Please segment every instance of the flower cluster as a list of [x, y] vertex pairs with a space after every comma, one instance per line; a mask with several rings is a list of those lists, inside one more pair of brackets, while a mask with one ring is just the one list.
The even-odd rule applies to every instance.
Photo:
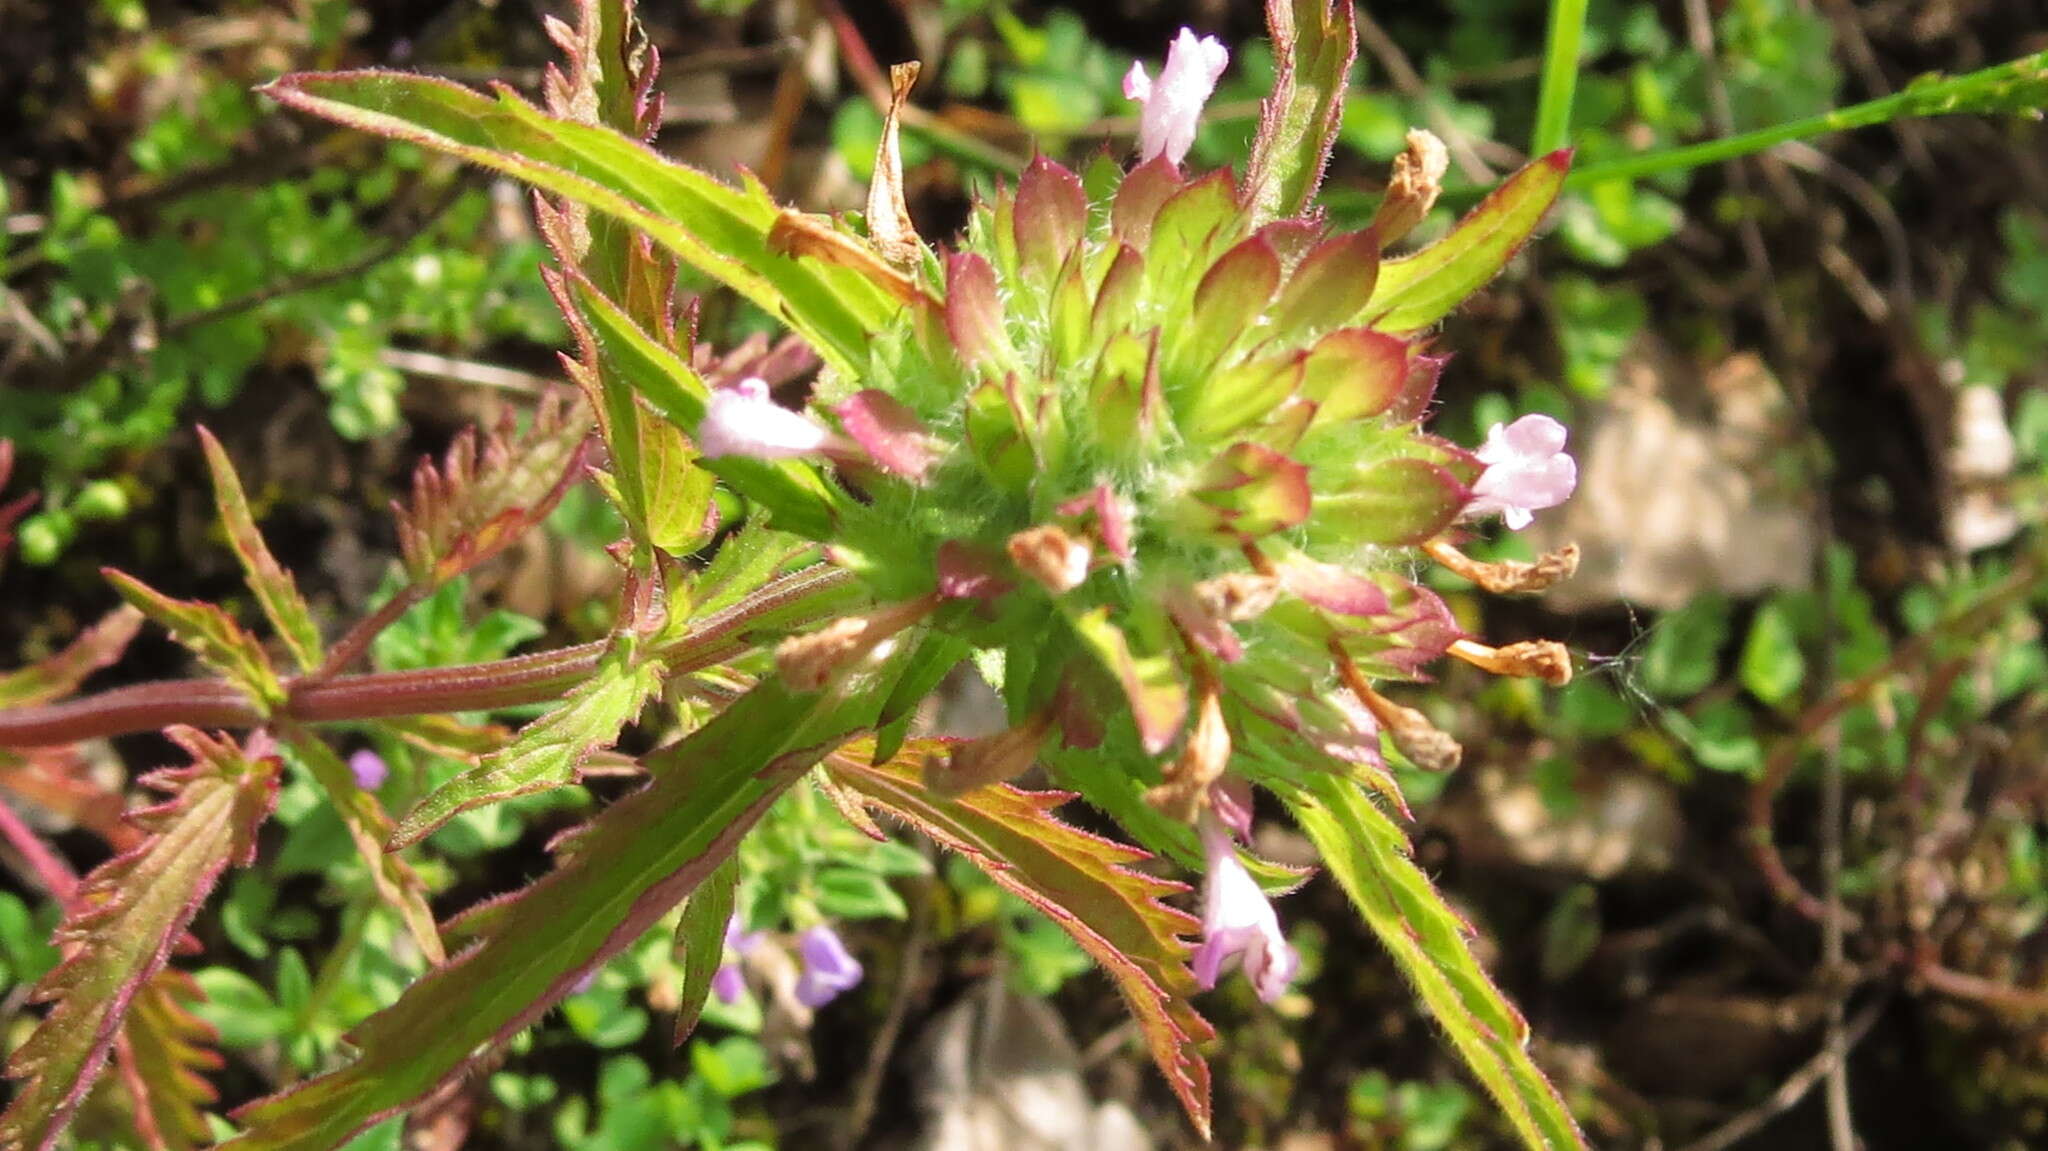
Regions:
[[[1243, 782], [1310, 763], [1351, 774], [1392, 798], [1382, 740], [1424, 769], [1454, 766], [1460, 749], [1421, 714], [1380, 695], [1373, 681], [1412, 679], [1447, 654], [1501, 673], [1568, 679], [1570, 660], [1550, 642], [1491, 648], [1464, 634], [1443, 601], [1410, 575], [1424, 554], [1494, 590], [1532, 591], [1570, 572], [1572, 553], [1520, 565], [1479, 564], [1455, 546], [1471, 521], [1497, 516], [1513, 529], [1570, 495], [1576, 476], [1561, 423], [1536, 415], [1499, 427], [1473, 452], [1423, 430], [1444, 358], [1414, 332], [1391, 327], [1377, 286], [1383, 249], [1427, 213], [1443, 171], [1442, 146], [1414, 133], [1377, 222], [1361, 231], [1333, 230], [1316, 214], [1262, 220], [1227, 171], [1195, 177], [1180, 168], [1229, 53], [1184, 29], [1156, 79], [1134, 64], [1124, 89], [1142, 108], [1135, 166], [1103, 162], [1080, 174], [1043, 158], [975, 211], [961, 249], [897, 258], [822, 241], [801, 217], [780, 230], [785, 251], [837, 262], [874, 277], [906, 304], [858, 383], [828, 374], [818, 385], [817, 415], [779, 406], [758, 379], [716, 391], [698, 435], [706, 457], [828, 458], [859, 495], [832, 506], [827, 557], [863, 578], [882, 607], [786, 642], [777, 657], [790, 683], [813, 690], [855, 670], [903, 630], [928, 627], [1002, 654], [1009, 729], [960, 746], [929, 770], [933, 786], [956, 792], [1013, 776], [1036, 761], [1115, 808], [1101, 764], [1135, 783], [1146, 804], [1197, 832], [1209, 873], [1196, 975], [1207, 986], [1234, 957], [1265, 999], [1281, 994], [1298, 966], [1264, 893], [1241, 861], [1221, 811], [1229, 807], [1249, 827], [1249, 799], [1222, 801]], [[820, 941], [804, 953], [828, 988], [838, 953]]]
[[[864, 976], [864, 968], [850, 953], [840, 936], [829, 925], [817, 924], [798, 934], [795, 944], [801, 967], [793, 986], [793, 998], [805, 1008], [818, 1009], [859, 984]], [[743, 931], [737, 913], [729, 921], [724, 939], [724, 956], [711, 984], [711, 992], [728, 1005], [738, 1002], [746, 991], [746, 961], [776, 946], [766, 931]]]

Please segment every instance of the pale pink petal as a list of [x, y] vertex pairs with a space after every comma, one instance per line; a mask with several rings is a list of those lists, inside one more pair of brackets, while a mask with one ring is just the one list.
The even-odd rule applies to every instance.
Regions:
[[1141, 65], [1135, 64], [1124, 80], [1125, 95], [1143, 104], [1139, 133], [1139, 157], [1142, 164], [1162, 155], [1176, 165], [1184, 160], [1194, 140], [1203, 108], [1228, 64], [1229, 52], [1215, 37], [1199, 37], [1184, 27], [1169, 48], [1168, 58], [1156, 82], [1151, 80]]
[[1472, 487], [1473, 496], [1462, 513], [1469, 518], [1499, 514], [1510, 529], [1519, 530], [1533, 521], [1533, 512], [1556, 506], [1568, 499], [1576, 487], [1576, 462], [1564, 450], [1568, 433], [1564, 425], [1545, 415], [1528, 415], [1506, 425], [1496, 424], [1474, 456], [1487, 467]]
[[1299, 956], [1286, 941], [1271, 903], [1237, 857], [1229, 832], [1213, 813], [1203, 813], [1200, 828], [1208, 869], [1203, 898], [1203, 938], [1192, 956], [1192, 967], [1201, 988], [1213, 989], [1227, 960], [1236, 957], [1260, 998], [1270, 1003], [1284, 994], [1299, 968]]
[[820, 451], [831, 439], [830, 431], [810, 416], [775, 404], [765, 380], [751, 376], [728, 388], [714, 389], [698, 431], [699, 453], [707, 459], [735, 456], [766, 460], [801, 457]]

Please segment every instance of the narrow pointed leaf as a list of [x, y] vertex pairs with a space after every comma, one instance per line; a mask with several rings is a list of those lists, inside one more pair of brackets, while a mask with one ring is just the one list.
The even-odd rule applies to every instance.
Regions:
[[396, 912], [430, 964], [439, 965], [447, 959], [429, 903], [426, 888], [409, 864], [400, 856], [386, 851], [385, 845], [392, 835], [392, 821], [375, 795], [358, 784], [346, 763], [322, 740], [305, 730], [287, 729], [290, 745], [326, 794], [329, 805], [341, 821], [367, 869], [378, 895]]
[[575, 782], [577, 770], [593, 751], [612, 746], [624, 726], [639, 714], [646, 701], [660, 689], [663, 671], [658, 661], [635, 656], [631, 644], [616, 644], [590, 677], [568, 693], [561, 705], [523, 728], [514, 742], [443, 784], [410, 811], [390, 838], [389, 847], [394, 850], [413, 845], [462, 812], [523, 795], [548, 790]]
[[32, 666], [0, 675], [0, 707], [20, 707], [48, 702], [69, 695], [93, 672], [110, 665], [118, 659], [139, 630], [145, 616], [133, 607], [124, 605], [78, 635], [60, 652]]
[[739, 874], [737, 857], [730, 857], [686, 900], [673, 944], [680, 957], [683, 975], [672, 1041], [679, 1047], [694, 1030], [711, 991], [714, 977], [724, 960], [724, 934], [735, 908]]
[[222, 446], [209, 430], [201, 426], [199, 433], [214, 483], [216, 504], [228, 539], [244, 571], [247, 583], [268, 619], [303, 671], [318, 669], [322, 661], [322, 645], [319, 630], [291, 574], [283, 569], [269, 550], [252, 516], [241, 481]]
[[1472, 1073], [1499, 1104], [1526, 1147], [1534, 1151], [1579, 1151], [1587, 1146], [1562, 1099], [1527, 1053], [1527, 1024], [1493, 984], [1472, 953], [1466, 927], [1412, 861], [1403, 833], [1354, 783], [1333, 772], [1310, 771], [1298, 782], [1275, 782], [1302, 829], [1315, 844], [1324, 863], [1386, 947]]
[[1275, 57], [1275, 88], [1262, 106], [1261, 119], [1241, 195], [1258, 222], [1304, 212], [1320, 183], [1338, 132], [1350, 67], [1356, 56], [1356, 23], [1352, 0], [1267, 0], [1266, 8]]
[[109, 568], [101, 571], [125, 600], [170, 632], [173, 638], [191, 651], [208, 666], [229, 679], [261, 706], [270, 707], [284, 701], [284, 691], [261, 645], [222, 610], [212, 604], [175, 599], [158, 592], [125, 573]]
[[246, 1134], [226, 1145], [244, 1151], [322, 1151], [339, 1145], [374, 1121], [412, 1106], [490, 1047], [508, 1040], [572, 991], [579, 979], [631, 944], [716, 870], [775, 799], [817, 761], [872, 721], [876, 701], [859, 694], [826, 710], [827, 696], [794, 696], [773, 681], [752, 690], [691, 735], [647, 762], [653, 782], [598, 815], [561, 866], [516, 896], [492, 905], [483, 937], [455, 960], [421, 977], [390, 1007], [366, 1020], [352, 1036], [359, 1056], [351, 1063], [238, 1111]]
[[1052, 810], [1071, 797], [1065, 793], [1028, 792], [1001, 783], [954, 798], [941, 798], [927, 791], [921, 780], [923, 760], [946, 753], [944, 745], [924, 740], [889, 762], [872, 764], [852, 748], [831, 758], [828, 767], [835, 778], [874, 807], [908, 823], [947, 848], [962, 854], [1000, 885], [1029, 902], [1069, 934], [1115, 981], [1162, 1071], [1199, 1131], [1209, 1133], [1209, 1072], [1198, 1047], [1215, 1033], [1188, 1001], [1196, 990], [1184, 938], [1199, 926], [1190, 917], [1160, 901], [1184, 887], [1133, 869], [1148, 853], [1086, 833], [1058, 819]]
[[275, 801], [278, 763], [275, 759], [249, 760], [234, 746], [181, 726], [165, 733], [194, 757], [190, 767], [153, 773], [145, 780], [172, 798], [132, 817], [147, 836], [138, 846], [95, 869], [79, 884], [55, 941], [65, 957], [35, 988], [33, 998], [53, 1005], [33, 1034], [10, 1056], [6, 1071], [17, 1083], [15, 1098], [0, 1119], [0, 1149], [39, 1151], [55, 1146], [66, 1124], [104, 1063], [131, 1005], [146, 982], [158, 972], [226, 868], [252, 860], [256, 833]]
[[766, 241], [779, 209], [757, 181], [739, 190], [671, 161], [616, 131], [547, 116], [507, 90], [495, 99], [444, 81], [403, 73], [368, 71], [354, 73], [301, 73], [282, 78], [262, 90], [286, 105], [353, 127], [438, 150], [513, 176], [639, 228], [687, 262], [789, 322], [842, 371], [854, 372], [866, 363], [866, 332], [880, 326], [897, 309], [894, 300], [853, 273], [774, 255]]
[[1444, 238], [1416, 253], [1383, 263], [1370, 301], [1360, 314], [1360, 321], [1385, 332], [1418, 331], [1442, 318], [1495, 277], [1536, 230], [1562, 188], [1572, 154], [1562, 151], [1538, 159], [1516, 172], [1490, 194]]

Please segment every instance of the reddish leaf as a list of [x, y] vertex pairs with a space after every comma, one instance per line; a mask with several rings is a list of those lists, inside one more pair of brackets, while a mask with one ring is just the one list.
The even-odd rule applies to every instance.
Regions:
[[953, 253], [947, 257], [945, 318], [947, 331], [961, 360], [971, 367], [999, 367], [1013, 360], [1003, 323], [1003, 312], [994, 270], [987, 259], [976, 253]]
[[847, 435], [864, 450], [875, 465], [886, 472], [920, 483], [937, 459], [928, 431], [915, 412], [885, 392], [877, 389], [863, 389], [834, 408]]
[[133, 999], [121, 1031], [123, 1082], [138, 1129], [153, 1134], [152, 1145], [179, 1151], [211, 1145], [212, 1133], [203, 1109], [218, 1099], [218, 1093], [204, 1075], [223, 1066], [215, 1028], [193, 1015], [190, 1006], [203, 999], [203, 993], [187, 973], [166, 968], [150, 979]]
[[351, 1037], [359, 1054], [352, 1063], [237, 1111], [246, 1133], [228, 1145], [246, 1151], [286, 1148], [321, 1151], [339, 1145], [371, 1123], [409, 1107], [537, 1019], [605, 961], [630, 945], [717, 869], [771, 803], [825, 754], [871, 722], [881, 700], [795, 696], [771, 680], [757, 687], [698, 730], [649, 761], [652, 783], [598, 815], [557, 870], [473, 918], [474, 932], [448, 931], [451, 939], [474, 939], [456, 959], [420, 978], [391, 1006], [366, 1020]]
[[44, 703], [69, 695], [92, 673], [117, 661], [140, 628], [144, 616], [133, 606], [122, 606], [77, 636], [60, 652], [32, 666], [0, 676], [0, 706], [17, 707]]
[[1169, 385], [1200, 386], [1209, 372], [1233, 346], [1257, 330], [1256, 322], [1271, 300], [1283, 273], [1280, 258], [1265, 237], [1255, 235], [1234, 246], [1212, 265], [1197, 285], [1188, 327], [1174, 340], [1169, 371]]
[[1447, 528], [1470, 497], [1470, 490], [1442, 464], [1418, 458], [1393, 458], [1371, 464], [1345, 479], [1342, 490], [1321, 496], [1331, 537], [1347, 542], [1392, 546], [1419, 544]]
[[20, 1082], [16, 1096], [0, 1120], [0, 1146], [40, 1151], [55, 1146], [62, 1130], [102, 1066], [140, 988], [159, 970], [227, 866], [253, 861], [256, 832], [275, 802], [278, 766], [276, 758], [248, 759], [238, 748], [189, 728], [173, 727], [165, 733], [194, 757], [190, 767], [151, 773], [143, 781], [172, 795], [169, 801], [136, 813], [132, 819], [148, 836], [141, 844], [96, 869], [82, 881], [55, 941], [65, 956], [35, 989], [34, 998], [55, 1005], [7, 1064], [7, 1074]]
[[1296, 267], [1273, 310], [1272, 333], [1275, 339], [1294, 341], [1344, 324], [1359, 312], [1371, 298], [1380, 264], [1380, 245], [1376, 234], [1369, 229], [1333, 237], [1316, 246]]
[[1014, 238], [1022, 272], [1026, 277], [1047, 285], [1079, 244], [1087, 225], [1087, 198], [1079, 177], [1074, 172], [1040, 155], [1019, 178], [1014, 209]]
[[929, 793], [920, 780], [920, 763], [945, 752], [937, 741], [922, 741], [892, 761], [873, 766], [853, 748], [829, 758], [828, 767], [841, 782], [878, 809], [904, 821], [979, 866], [992, 880], [1030, 903], [1064, 929], [1112, 977], [1137, 1020], [1155, 1060], [1196, 1126], [1206, 1137], [1210, 1124], [1209, 1073], [1198, 1047], [1215, 1033], [1188, 1001], [1196, 989], [1184, 940], [1198, 926], [1192, 918], [1160, 901], [1185, 887], [1138, 872], [1131, 866], [1150, 857], [1145, 852], [1091, 835], [1057, 819], [1051, 811], [1071, 797], [1065, 793], [1032, 793], [999, 783], [950, 800]]
[[1111, 209], [1111, 234], [1125, 246], [1141, 250], [1149, 243], [1154, 221], [1162, 206], [1184, 186], [1177, 166], [1162, 155], [1133, 169], [1124, 179], [1119, 188]]
[[1394, 405], [1411, 377], [1412, 344], [1384, 333], [1355, 328], [1336, 331], [1324, 337], [1309, 352], [1303, 369], [1302, 394], [1318, 404], [1315, 423], [1324, 425], [1377, 416]]
[[322, 644], [318, 629], [291, 575], [280, 566], [265, 543], [254, 520], [241, 483], [223, 447], [206, 427], [197, 428], [213, 479], [216, 503], [226, 535], [243, 569], [247, 583], [268, 619], [303, 671], [316, 670], [322, 663]]
[[266, 710], [282, 702], [286, 695], [261, 645], [221, 609], [209, 603], [172, 599], [114, 568], [102, 568], [102, 573], [126, 601], [171, 633], [172, 637], [250, 696], [253, 701]]
[[560, 393], [548, 393], [523, 434], [517, 429], [514, 414], [508, 410], [495, 430], [479, 439], [476, 428], [465, 429], [450, 447], [440, 467], [423, 460], [414, 471], [412, 497], [408, 506], [394, 503], [400, 546], [414, 583], [432, 588], [497, 555], [547, 516], [582, 472], [581, 461], [592, 420], [584, 406], [567, 406]]
[[1196, 527], [1247, 542], [1295, 527], [1308, 519], [1313, 496], [1305, 466], [1269, 448], [1248, 442], [1232, 445], [1203, 468], [1188, 495], [1189, 518]]

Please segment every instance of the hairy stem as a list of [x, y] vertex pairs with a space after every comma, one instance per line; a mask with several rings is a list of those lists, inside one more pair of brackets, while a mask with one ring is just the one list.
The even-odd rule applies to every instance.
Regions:
[[[152, 731], [177, 723], [207, 729], [247, 729], [274, 717], [310, 724], [497, 709], [556, 700], [592, 673], [610, 645], [607, 639], [585, 644], [485, 663], [430, 669], [323, 677], [319, 672], [285, 681], [286, 702], [269, 717], [229, 682], [207, 679], [161, 681], [116, 689], [45, 706], [0, 711], [0, 748], [59, 746], [83, 740]], [[671, 674], [687, 674], [726, 662], [758, 646], [757, 633], [783, 634], [847, 609], [861, 593], [847, 574], [818, 566], [772, 580], [741, 603], [705, 619], [662, 654]]]

